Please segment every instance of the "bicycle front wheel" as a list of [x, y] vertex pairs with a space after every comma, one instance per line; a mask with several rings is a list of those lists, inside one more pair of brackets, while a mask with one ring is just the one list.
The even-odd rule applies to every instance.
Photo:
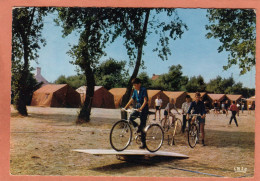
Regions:
[[182, 130], [182, 123], [180, 119], [178, 118], [177, 117], [175, 121], [177, 122], [175, 122], [176, 126], [176, 134], [180, 134]]
[[131, 128], [129, 124], [126, 120], [121, 120], [117, 122], [113, 125], [113, 126], [110, 133], [110, 143], [113, 149], [117, 151], [122, 151], [126, 149], [129, 145], [131, 141], [132, 137], [132, 132]]
[[155, 152], [159, 150], [161, 147], [163, 143], [164, 138], [164, 134], [162, 129], [160, 125], [156, 124], [150, 124], [146, 129], [146, 146], [147, 150], [151, 152]]
[[191, 148], [194, 148], [195, 147], [198, 140], [198, 134], [199, 134], [197, 126], [195, 124], [191, 124], [188, 132], [188, 143]]

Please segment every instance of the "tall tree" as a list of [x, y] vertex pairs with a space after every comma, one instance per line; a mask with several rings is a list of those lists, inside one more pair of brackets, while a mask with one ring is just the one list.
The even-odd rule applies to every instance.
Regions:
[[152, 84], [152, 88], [155, 89], [171, 91], [177, 91], [181, 90], [182, 86], [187, 84], [187, 80], [185, 75], [184, 77], [182, 71], [182, 66], [178, 64], [177, 66], [173, 65], [169, 67], [169, 72], [161, 75], [157, 78], [159, 79], [154, 80]]
[[90, 121], [90, 117], [93, 95], [94, 97], [94, 86], [96, 85], [95, 81], [94, 72], [96, 68], [98, 62], [101, 57], [105, 54], [104, 50], [112, 32], [109, 19], [111, 14], [112, 9], [106, 8], [58, 8], [58, 19], [55, 21], [62, 26], [63, 30], [63, 37], [67, 36], [73, 32], [77, 32], [79, 35], [79, 40], [77, 45], [72, 46], [71, 50], [67, 53], [75, 60], [71, 62], [78, 66], [83, 73], [86, 77], [86, 84], [88, 88], [86, 91], [86, 98], [83, 106], [79, 113], [77, 123], [81, 123]]
[[134, 8], [122, 8], [117, 13], [116, 20], [118, 23], [116, 24], [117, 32], [125, 38], [125, 45], [130, 59], [130, 63], [134, 66], [133, 72], [129, 80], [126, 93], [123, 97], [122, 106], [124, 106], [129, 100], [132, 88], [131, 81], [137, 77], [140, 67], [144, 64], [144, 60], [142, 60], [143, 51], [143, 47], [147, 45], [148, 35], [158, 35], [159, 39], [153, 50], [154, 52], [158, 52], [158, 57], [163, 60], [167, 60], [171, 52], [169, 46], [170, 38], [174, 40], [181, 37], [187, 27], [179, 18], [177, 13], [175, 9], [164, 9]]
[[255, 57], [256, 33], [256, 14], [254, 10], [250, 9], [208, 9], [208, 13], [207, 16], [209, 20], [210, 24], [206, 25], [206, 29], [210, 31], [206, 35], [207, 38], [214, 38], [219, 39], [222, 45], [218, 48], [218, 52], [226, 51], [229, 52], [228, 60], [228, 64], [222, 67], [226, 70], [233, 65], [238, 64], [240, 69], [240, 74], [244, 74], [252, 68], [256, 64]]
[[223, 79], [219, 76], [218, 75], [215, 79], [211, 79], [207, 85], [206, 87], [206, 91], [212, 93], [223, 93], [222, 90], [221, 84], [222, 80]]
[[41, 32], [43, 28], [43, 17], [52, 9], [46, 8], [28, 8], [17, 8], [13, 9], [12, 40], [12, 73], [13, 75], [12, 90], [14, 94], [14, 103], [15, 107], [21, 115], [26, 116], [28, 115], [26, 105], [26, 101], [30, 95], [31, 90], [29, 85], [26, 83], [31, 79], [30, 70], [30, 61], [38, 59], [38, 51], [40, 48], [40, 44], [45, 45], [46, 43], [42, 36]]
[[80, 87], [85, 85], [86, 83], [86, 79], [85, 75], [80, 74], [82, 75], [77, 75], [69, 76], [67, 77], [63, 75], [59, 76], [57, 80], [54, 81], [55, 84], [67, 84], [71, 86], [72, 88], [76, 89]]
[[204, 92], [206, 88], [206, 83], [204, 82], [204, 78], [200, 75], [196, 77], [196, 76], [191, 77], [187, 83], [185, 87], [186, 89], [186, 91], [191, 92]]
[[103, 86], [107, 89], [109, 89], [117, 87], [125, 87], [129, 78], [128, 77], [128, 70], [126, 70], [125, 65], [126, 65], [126, 61], [116, 61], [115, 59], [111, 58], [108, 59], [100, 64], [97, 68], [95, 72], [95, 77], [97, 86], [98, 85]]
[[141, 81], [143, 86], [147, 88], [151, 88], [152, 83], [150, 78], [146, 72], [142, 72], [137, 76]]

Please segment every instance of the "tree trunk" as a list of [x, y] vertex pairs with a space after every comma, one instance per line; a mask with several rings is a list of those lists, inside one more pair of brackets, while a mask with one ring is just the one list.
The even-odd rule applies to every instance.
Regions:
[[26, 106], [26, 98], [29, 96], [26, 88], [26, 81], [28, 77], [29, 65], [29, 61], [28, 44], [26, 38], [24, 38], [24, 64], [23, 69], [21, 72], [21, 76], [20, 76], [18, 88], [17, 93], [15, 100], [15, 107], [22, 116], [28, 116], [28, 114]]
[[81, 124], [85, 122], [89, 122], [90, 121], [91, 109], [93, 100], [94, 92], [95, 82], [94, 75], [89, 63], [86, 65], [85, 74], [87, 81], [86, 97], [82, 108], [81, 109], [79, 115], [78, 114], [77, 124]]
[[147, 10], [144, 24], [143, 29], [142, 35], [139, 41], [139, 42], [135, 43], [139, 46], [137, 46], [138, 50], [137, 58], [134, 70], [130, 79], [128, 83], [126, 92], [123, 97], [121, 106], [124, 107], [126, 105], [130, 98], [132, 90], [132, 80], [137, 77], [141, 63], [142, 57], [142, 52], [145, 38], [146, 38], [147, 27], [149, 18], [150, 11], [148, 8]]

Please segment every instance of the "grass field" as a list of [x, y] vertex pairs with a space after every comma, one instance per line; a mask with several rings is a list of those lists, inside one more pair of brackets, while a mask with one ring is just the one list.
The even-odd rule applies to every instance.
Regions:
[[[147, 159], [133, 159], [127, 162], [118, 160], [114, 155], [101, 156], [97, 156], [70, 151], [73, 149], [111, 149], [109, 141], [109, 133], [112, 126], [116, 121], [120, 119], [120, 111], [117, 109], [104, 109], [92, 108], [92, 119], [89, 123], [81, 125], [74, 125], [79, 109], [57, 108], [28, 107], [29, 117], [20, 117], [11, 105], [11, 123], [10, 173], [13, 175], [61, 175], [84, 176], [122, 176], [177, 177], [212, 177], [216, 176], [231, 177], [253, 177], [254, 173], [255, 121], [254, 112], [251, 113], [245, 112], [238, 117], [239, 128], [235, 126], [234, 122], [228, 127], [229, 116], [208, 114], [206, 118], [206, 124], [205, 129], [206, 133], [205, 140], [206, 146], [204, 147], [200, 144], [193, 149], [188, 146], [186, 134], [176, 135], [176, 145], [170, 147], [165, 140], [162, 151], [171, 151], [188, 155], [189, 159], [166, 159], [162, 157], [158, 157]], [[134, 144], [127, 149], [137, 149], [138, 145]], [[244, 172], [237, 172], [237, 168], [242, 169], [243, 168]]]

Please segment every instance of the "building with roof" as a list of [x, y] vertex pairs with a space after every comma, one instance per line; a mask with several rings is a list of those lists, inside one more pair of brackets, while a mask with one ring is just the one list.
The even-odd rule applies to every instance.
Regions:
[[37, 67], [36, 70], [35, 78], [39, 84], [40, 83], [42, 82], [44, 86], [45, 85], [49, 84], [49, 83], [41, 74], [41, 68], [39, 67]]
[[67, 84], [47, 84], [34, 92], [32, 97], [31, 106], [53, 107], [78, 107], [81, 105], [79, 92], [77, 92]]
[[161, 76], [159, 75], [153, 74], [152, 78], [151, 79], [151, 80], [155, 80], [159, 78]]
[[[102, 86], [95, 86], [94, 89], [94, 94], [92, 102], [92, 107], [101, 108], [115, 108], [114, 101], [114, 96], [106, 89]], [[82, 106], [83, 105], [85, 101], [86, 97], [87, 86], [82, 86], [75, 90], [80, 94], [81, 102]]]
[[186, 97], [187, 93], [183, 91], [163, 91], [163, 93], [164, 93], [169, 97], [169, 101], [173, 98], [175, 100], [175, 104], [177, 108], [182, 108], [182, 104], [186, 101]]

